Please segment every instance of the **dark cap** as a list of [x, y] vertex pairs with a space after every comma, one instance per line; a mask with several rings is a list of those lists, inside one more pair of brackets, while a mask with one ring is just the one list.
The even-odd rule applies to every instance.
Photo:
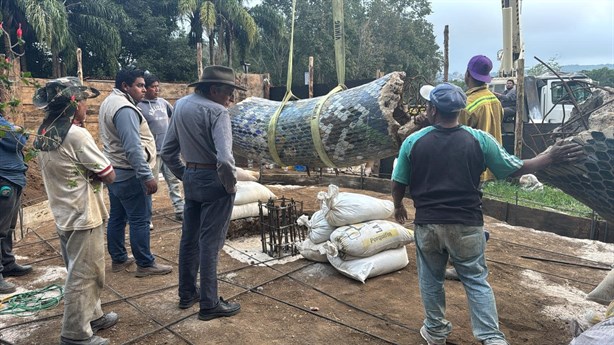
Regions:
[[[434, 87], [430, 85], [425, 85], [421, 87], [420, 92], [421, 96], [432, 103], [439, 111], [446, 113], [458, 112], [466, 107], [466, 96], [460, 87], [449, 83], [442, 83]], [[426, 95], [428, 91], [428, 97]]]
[[195, 86], [202, 83], [223, 84], [228, 85], [241, 90], [247, 91], [247, 89], [235, 83], [235, 77], [234, 70], [228, 67], [216, 65], [206, 66], [201, 77], [199, 81], [188, 84], [189, 87]]
[[34, 106], [40, 109], [46, 108], [50, 105], [57, 104], [66, 104], [72, 101], [80, 101], [89, 98], [97, 97], [100, 93], [97, 89], [85, 86], [81, 82], [78, 77], [62, 77], [48, 82], [41, 88], [37, 89], [33, 97], [33, 102]]
[[492, 79], [490, 73], [493, 67], [492, 62], [489, 58], [483, 55], [476, 55], [470, 59], [468, 64], [467, 69], [472, 77], [477, 80], [482, 82], [489, 83]]

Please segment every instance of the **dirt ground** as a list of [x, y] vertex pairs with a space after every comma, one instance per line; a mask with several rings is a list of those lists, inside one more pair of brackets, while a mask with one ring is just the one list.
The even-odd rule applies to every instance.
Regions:
[[[242, 310], [237, 316], [205, 322], [197, 320], [197, 305], [188, 310], [177, 309], [177, 280], [178, 244], [181, 234], [181, 224], [174, 220], [165, 185], [162, 181], [154, 199], [154, 229], [151, 234], [151, 247], [158, 260], [176, 268], [170, 275], [144, 278], [134, 278], [134, 266], [128, 272], [110, 273], [110, 257], [106, 256], [106, 285], [102, 298], [104, 311], [116, 311], [120, 316], [120, 322], [111, 329], [100, 331], [99, 335], [110, 339], [113, 344], [425, 344], [418, 332], [423, 320], [423, 312], [418, 286], [414, 244], [407, 245], [409, 264], [400, 271], [368, 279], [364, 284], [341, 275], [329, 264], [310, 262], [298, 256], [275, 261], [257, 254], [260, 246], [257, 221], [232, 221], [229, 239], [221, 254], [218, 271], [220, 294], [226, 299], [241, 302]], [[603, 313], [606, 308], [583, 298], [607, 275], [607, 270], [593, 267], [614, 265], [614, 244], [566, 238], [547, 232], [512, 226], [486, 216], [486, 227], [491, 233], [486, 255], [490, 272], [489, 281], [495, 291], [501, 327], [511, 344], [567, 344], [571, 339], [568, 329], [570, 320], [583, 318], [588, 311]], [[18, 293], [55, 284], [62, 285], [65, 275], [59, 251], [59, 243], [52, 221], [39, 224], [28, 224], [27, 236], [14, 246], [19, 262], [33, 264], [35, 272], [28, 276], [8, 279], [19, 286]], [[57, 306], [26, 317], [0, 315], [0, 340], [10, 344], [57, 344], [61, 326], [62, 302]], [[472, 335], [464, 289], [459, 282], [446, 280], [447, 318], [455, 325], [447, 344], [478, 344]], [[305, 213], [311, 214], [318, 209], [316, 192], [326, 190], [326, 186], [295, 187], [269, 185], [275, 195], [302, 201]], [[44, 197], [44, 189], [31, 182], [25, 197], [31, 200]], [[384, 199], [391, 199], [387, 193], [342, 189], [346, 191], [365, 194]], [[542, 259], [565, 261], [568, 265]], [[411, 200], [405, 203], [411, 210]]]

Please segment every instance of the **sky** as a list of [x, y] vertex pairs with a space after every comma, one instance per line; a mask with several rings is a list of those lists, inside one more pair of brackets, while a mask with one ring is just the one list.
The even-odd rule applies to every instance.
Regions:
[[[560, 65], [614, 64], [614, 0], [526, 0], [522, 2], [520, 25], [525, 47], [525, 68], [539, 63], [534, 56], [546, 62], [554, 57]], [[450, 72], [465, 72], [466, 64], [473, 55], [481, 54], [489, 57], [493, 62], [494, 70], [498, 70], [500, 63], [497, 59], [497, 53], [502, 47], [502, 25], [501, 0], [431, 0], [432, 13], [427, 18], [433, 25], [437, 43], [443, 52], [443, 33], [445, 25], [449, 25], [449, 48]]]
[[[614, 64], [614, 0], [526, 0], [522, 2], [521, 19], [521, 28], [525, 49], [525, 68], [539, 64], [535, 56], [546, 62], [553, 58], [561, 65], [573, 65]], [[500, 64], [497, 58], [497, 53], [502, 47], [502, 25], [501, 0], [430, 0], [432, 12], [426, 19], [433, 24], [437, 44], [443, 53], [443, 33], [445, 25], [449, 25], [449, 45], [450, 73], [464, 73], [468, 61], [474, 55], [480, 54], [488, 56], [493, 62], [493, 71], [498, 70]], [[248, 0], [247, 5], [252, 6], [260, 2], [259, 0]]]

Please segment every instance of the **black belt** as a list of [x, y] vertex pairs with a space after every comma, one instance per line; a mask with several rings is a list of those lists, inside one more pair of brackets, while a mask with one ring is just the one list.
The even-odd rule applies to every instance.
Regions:
[[217, 168], [217, 164], [197, 163], [192, 163], [188, 162], [187, 164], [186, 162], [186, 167], [189, 168], [199, 169], [216, 170]]

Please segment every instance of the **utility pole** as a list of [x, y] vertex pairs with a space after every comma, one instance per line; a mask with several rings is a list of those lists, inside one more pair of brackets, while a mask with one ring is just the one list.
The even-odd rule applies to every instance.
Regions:
[[515, 137], [514, 146], [514, 153], [517, 157], [522, 158], [523, 134], [523, 121], [525, 116], [524, 95], [524, 58], [517, 59], [517, 80], [516, 87], [517, 95], [516, 106], [515, 131], [514, 139]]
[[444, 33], [444, 51], [443, 72], [443, 81], [446, 82], [448, 81], [449, 69], [449, 54], [448, 56], [449, 50], [449, 26], [445, 24]]

